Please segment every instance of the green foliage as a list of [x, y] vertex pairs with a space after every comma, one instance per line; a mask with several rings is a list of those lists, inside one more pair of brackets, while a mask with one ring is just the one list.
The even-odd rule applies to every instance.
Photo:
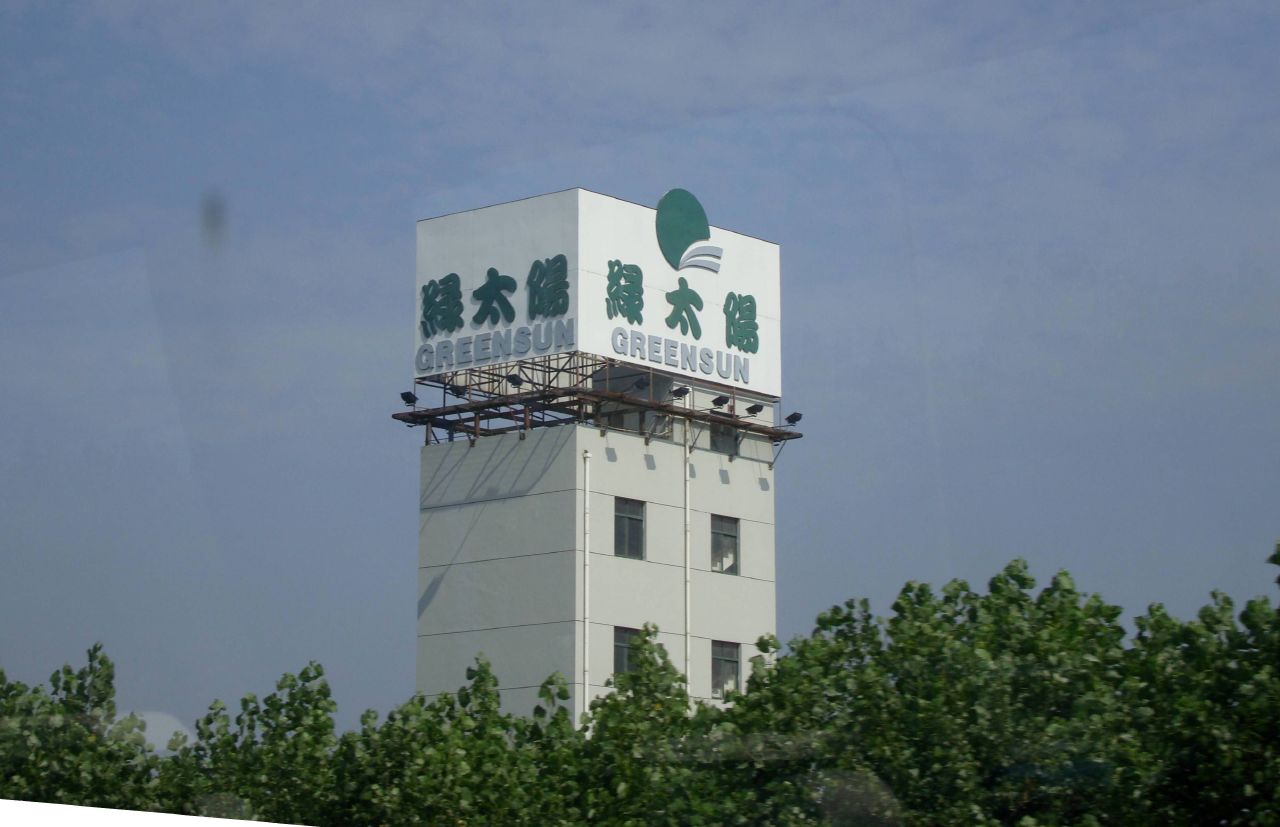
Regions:
[[657, 628], [647, 625], [633, 643], [630, 658], [633, 670], [614, 677], [615, 691], [592, 702], [588, 720], [592, 736], [583, 744], [581, 765], [583, 812], [587, 823], [640, 824], [676, 824], [699, 823], [692, 818], [690, 803], [684, 793], [693, 766], [681, 759], [681, 745], [689, 735], [690, 705], [683, 679], [656, 641]]
[[536, 764], [520, 751], [512, 737], [517, 729], [517, 720], [499, 710], [498, 682], [485, 660], [468, 671], [469, 685], [452, 694], [443, 695], [428, 703], [420, 695], [393, 711], [382, 725], [377, 725], [376, 713], [366, 712], [359, 732], [345, 735], [336, 756], [335, 772], [340, 778], [341, 802], [330, 820], [340, 823], [459, 824], [494, 822], [511, 823], [525, 804], [527, 789], [537, 785]]
[[114, 666], [97, 644], [87, 652], [88, 664], [77, 672], [67, 665], [49, 677], [49, 690], [9, 681], [0, 669], [0, 797], [114, 808], [149, 809], [154, 801], [155, 756], [145, 741], [143, 722], [134, 715], [117, 718], [114, 700]]
[[1133, 649], [1134, 673], [1140, 682], [1139, 705], [1145, 716], [1136, 734], [1159, 776], [1153, 780], [1162, 794], [1155, 802], [1158, 819], [1170, 824], [1213, 823], [1280, 824], [1280, 679], [1280, 628], [1276, 610], [1263, 599], [1251, 600], [1236, 620], [1231, 599], [1214, 592], [1212, 604], [1201, 609], [1196, 620], [1184, 624], [1172, 618], [1157, 604], [1138, 622], [1139, 630]]
[[1027, 591], [1034, 585], [1021, 562], [1013, 563], [991, 581], [987, 595], [978, 595], [961, 581], [951, 582], [937, 595], [926, 585], [911, 583], [904, 588], [887, 623], [871, 617], [865, 603], [838, 606], [820, 617], [817, 631], [772, 669], [759, 673], [735, 712], [762, 721], [785, 716], [791, 727], [814, 738], [815, 763], [821, 770], [880, 780], [897, 798], [869, 804], [870, 814], [892, 821], [903, 815], [930, 823], [1018, 823], [1029, 817], [1040, 823], [1079, 823], [1085, 814], [1124, 799], [1132, 788], [1128, 742], [1115, 737], [1127, 712], [1116, 692], [1124, 650], [1118, 610], [1095, 599], [1082, 600], [1064, 573], [1034, 598]]
[[866, 602], [850, 601], [819, 615], [814, 633], [780, 653], [776, 639], [761, 639], [747, 691], [723, 707], [697, 704], [648, 626], [631, 653], [635, 666], [575, 724], [564, 677], [548, 678], [529, 717], [502, 711], [497, 677], [480, 658], [457, 693], [411, 699], [382, 718], [369, 710], [356, 731], [335, 734], [333, 700], [319, 664], [282, 678], [267, 698], [244, 697], [235, 715], [218, 700], [195, 725], [195, 739], [177, 738], [162, 757], [145, 741], [142, 721], [115, 713], [113, 666], [96, 645], [80, 671], [65, 667], [51, 676], [48, 689], [0, 679], [0, 797], [313, 824], [534, 825], [836, 824], [927, 825], [1280, 824], [1280, 611], [1266, 599], [1251, 600], [1240, 612], [1220, 593], [1191, 621], [1180, 621], [1154, 604], [1126, 635], [1119, 608], [1079, 592], [1064, 571], [1038, 592], [1024, 562], [1013, 561], [980, 592], [957, 580], [937, 591], [919, 582], [905, 585], [887, 618], [873, 617]]
[[276, 691], [260, 701], [252, 694], [244, 696], [234, 720], [221, 700], [213, 702], [208, 713], [196, 723], [196, 741], [190, 745], [181, 735], [170, 744], [176, 754], [160, 764], [159, 781], [162, 808], [187, 813], [315, 824], [325, 821], [336, 799], [330, 765], [336, 742], [332, 716], [336, 708], [319, 664], [311, 663], [297, 675], [286, 674], [277, 682]]

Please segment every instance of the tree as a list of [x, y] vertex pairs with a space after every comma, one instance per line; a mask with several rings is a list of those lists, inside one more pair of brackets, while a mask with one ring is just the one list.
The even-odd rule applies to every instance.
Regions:
[[88, 649], [86, 666], [76, 671], [67, 665], [50, 675], [49, 690], [9, 681], [0, 669], [0, 797], [123, 809], [149, 809], [153, 800], [156, 757], [145, 741], [145, 723], [133, 714], [118, 719], [114, 699], [114, 664], [103, 654], [101, 644]]
[[631, 666], [576, 724], [570, 719], [568, 685], [556, 674], [542, 684], [539, 704], [528, 717], [502, 711], [496, 675], [480, 658], [457, 693], [412, 698], [382, 719], [371, 709], [354, 732], [335, 734], [333, 699], [318, 663], [282, 677], [268, 697], [244, 696], [234, 717], [220, 700], [196, 724], [196, 738], [175, 737], [169, 755], [156, 756], [137, 717], [116, 715], [113, 665], [96, 645], [85, 668], [54, 672], [48, 690], [0, 679], [0, 797], [316, 824], [533, 825], [837, 824], [924, 825], [1280, 824], [1280, 611], [1266, 599], [1251, 600], [1237, 616], [1231, 600], [1217, 593], [1195, 619], [1183, 623], [1154, 604], [1127, 638], [1118, 608], [1078, 591], [1064, 571], [1038, 592], [1024, 562], [1014, 560], [979, 592], [956, 580], [938, 590], [914, 581], [903, 588], [888, 619], [874, 617], [865, 601], [849, 601], [819, 615], [814, 632], [781, 654], [776, 639], [763, 639], [747, 691], [722, 707], [691, 704], [685, 684], [648, 626], [633, 644]]
[[311, 824], [324, 823], [336, 802], [331, 760], [336, 743], [332, 716], [336, 708], [319, 664], [311, 663], [296, 675], [286, 674], [277, 682], [276, 691], [260, 701], [251, 693], [240, 701], [240, 712], [232, 719], [225, 704], [215, 700], [207, 714], [196, 723], [196, 741], [190, 744], [181, 733], [169, 744], [175, 755], [161, 762], [158, 781], [160, 802], [166, 810], [194, 814], [251, 818]]
[[754, 782], [809, 804], [817, 814], [848, 791], [828, 782], [833, 775], [863, 785], [865, 816], [914, 824], [1280, 824], [1276, 743], [1280, 743], [1279, 617], [1266, 599], [1251, 601], [1236, 626], [1230, 601], [1220, 594], [1189, 624], [1170, 618], [1158, 605], [1137, 621], [1139, 636], [1126, 646], [1119, 608], [1080, 594], [1064, 571], [1036, 596], [1025, 563], [1015, 560], [980, 595], [956, 580], [937, 593], [921, 583], [906, 584], [886, 621], [872, 617], [865, 602], [848, 602], [821, 615], [813, 635], [752, 677], [748, 692], [728, 716], [741, 731], [773, 732], [780, 760], [761, 768]]
[[[1131, 654], [1133, 681], [1137, 690], [1131, 705], [1136, 712], [1135, 730], [1145, 752], [1153, 758], [1152, 811], [1154, 818], [1169, 824], [1280, 824], [1280, 613], [1263, 598], [1250, 600], [1236, 621], [1232, 600], [1215, 591], [1212, 604], [1201, 609], [1195, 621], [1184, 623], [1170, 617], [1158, 603], [1137, 621], [1138, 631]], [[1269, 561], [1280, 566], [1280, 544]]]

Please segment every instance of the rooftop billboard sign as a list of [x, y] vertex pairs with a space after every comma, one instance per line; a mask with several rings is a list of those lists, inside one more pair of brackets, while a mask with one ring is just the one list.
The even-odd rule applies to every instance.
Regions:
[[579, 351], [773, 397], [781, 394], [779, 246], [710, 225], [703, 207], [691, 193], [678, 189], [668, 192], [654, 209], [580, 189], [575, 189], [421, 221], [417, 224], [417, 266], [415, 374], [419, 377], [474, 367], [493, 366], [549, 354]]

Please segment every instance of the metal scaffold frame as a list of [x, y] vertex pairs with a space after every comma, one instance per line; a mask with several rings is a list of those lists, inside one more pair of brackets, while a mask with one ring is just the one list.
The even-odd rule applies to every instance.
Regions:
[[[701, 411], [686, 400], [656, 393], [660, 378], [681, 380], [661, 371], [580, 352], [530, 358], [492, 367], [479, 367], [416, 378], [413, 386], [417, 402], [408, 410], [393, 414], [393, 418], [411, 427], [424, 426], [426, 445], [463, 438], [473, 442], [482, 437], [519, 431], [522, 440], [529, 430], [572, 423], [590, 423], [602, 429], [636, 430], [619, 427], [617, 414], [633, 411], [648, 412], [637, 419], [641, 423], [660, 421], [664, 416], [737, 430], [739, 440], [748, 433], [766, 438], [777, 445], [803, 436], [789, 427], [778, 427], [737, 411], [739, 402], [765, 403], [772, 414], [772, 397], [744, 397], [738, 389], [706, 382], [688, 382], [703, 390], [722, 390], [729, 403]], [[613, 377], [638, 377], [625, 391], [611, 390]], [[653, 435], [651, 425], [640, 425], [647, 438]], [[432, 406], [424, 401], [438, 394], [439, 404]]]

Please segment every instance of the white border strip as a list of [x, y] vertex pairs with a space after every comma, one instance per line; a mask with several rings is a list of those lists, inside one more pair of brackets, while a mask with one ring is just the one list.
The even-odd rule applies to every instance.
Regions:
[[[161, 813], [55, 804], [0, 799], [0, 823], [17, 825], [31, 824], [91, 825], [98, 827], [105, 825], [144, 825], [148, 827], [225, 827], [229, 823], [226, 819]], [[257, 822], [259, 823], [278, 824], [274, 822]]]

